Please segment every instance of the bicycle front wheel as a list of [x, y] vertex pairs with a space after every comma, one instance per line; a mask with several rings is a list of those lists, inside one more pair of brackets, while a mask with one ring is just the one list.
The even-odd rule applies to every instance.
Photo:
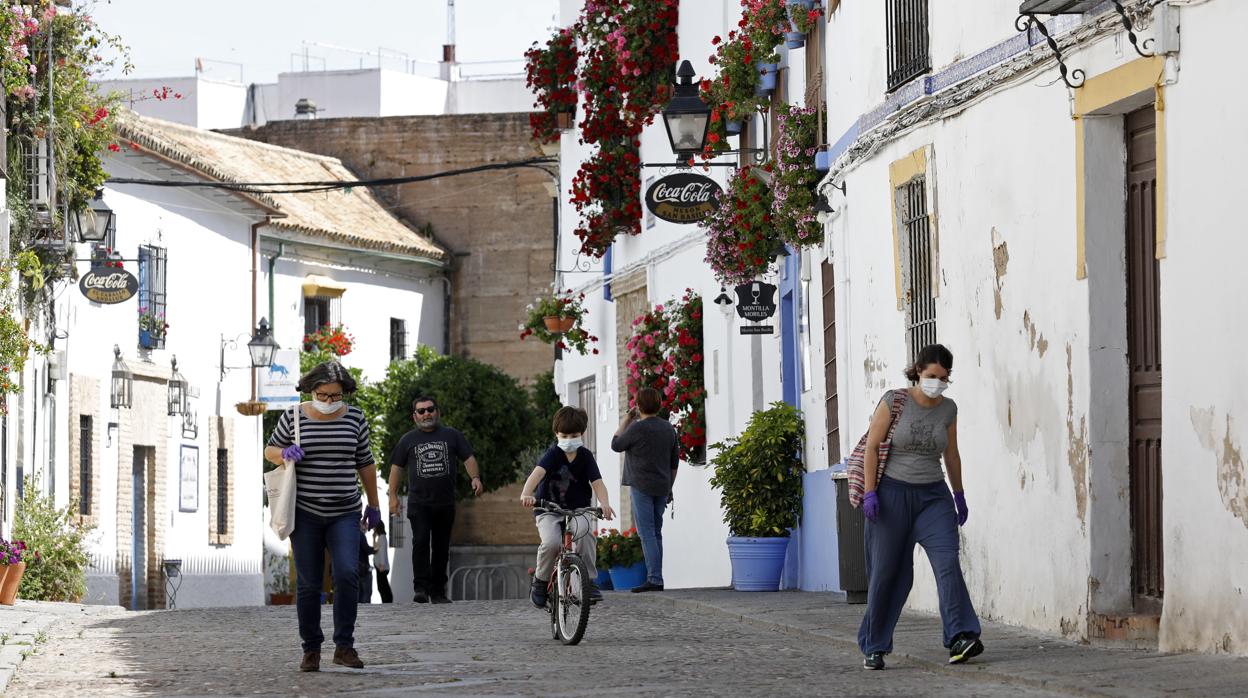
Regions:
[[578, 555], [570, 553], [561, 556], [558, 563], [557, 572], [558, 587], [555, 611], [558, 617], [556, 622], [559, 639], [564, 645], [574, 645], [580, 643], [587, 627], [590, 610], [590, 582], [586, 565]]

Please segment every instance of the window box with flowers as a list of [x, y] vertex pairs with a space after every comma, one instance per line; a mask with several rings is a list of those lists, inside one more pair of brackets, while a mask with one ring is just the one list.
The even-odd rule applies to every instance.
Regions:
[[138, 320], [139, 328], [139, 345], [145, 349], [159, 349], [164, 348], [169, 325], [163, 312], [153, 311], [146, 307], [140, 307]]
[[525, 53], [526, 65], [526, 84], [536, 95], [535, 110], [529, 117], [534, 139], [540, 144], [556, 143], [559, 139], [560, 130], [571, 128], [577, 100], [576, 83], [576, 71], [578, 56], [576, 35], [572, 27], [559, 30], [542, 48], [536, 43]]
[[[767, 271], [781, 245], [781, 239], [774, 223], [772, 209], [773, 195], [758, 168], [746, 166], [736, 171], [729, 183], [727, 190], [719, 198], [717, 205], [702, 222], [708, 233], [706, 260], [719, 282], [729, 285], [737, 285], [748, 282]], [[769, 165], [763, 167], [762, 171], [771, 171]]]
[[341, 357], [350, 354], [354, 345], [354, 337], [346, 331], [343, 325], [332, 327], [326, 325], [315, 332], [305, 335], [303, 342], [305, 353], [317, 353], [331, 355], [335, 357]]
[[816, 187], [821, 177], [816, 167], [815, 154], [822, 139], [817, 111], [813, 108], [786, 106], [777, 114], [777, 129], [775, 173], [773, 180], [772, 220], [781, 240], [794, 247], [816, 246], [823, 243], [823, 227], [816, 219], [815, 207], [818, 201]]
[[588, 353], [599, 354], [599, 349], [590, 346], [600, 341], [585, 329], [583, 323], [586, 312], [583, 305], [585, 295], [576, 293], [570, 289], [564, 290], [553, 289], [550, 295], [536, 298], [534, 302], [526, 306], [527, 320], [519, 326], [521, 341], [532, 336], [545, 343], [554, 345], [565, 350], [571, 348], [583, 355]]

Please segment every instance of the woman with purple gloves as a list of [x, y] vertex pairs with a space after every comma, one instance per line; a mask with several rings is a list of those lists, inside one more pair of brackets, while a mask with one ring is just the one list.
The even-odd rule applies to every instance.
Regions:
[[[357, 612], [359, 579], [357, 565], [361, 526], [359, 480], [367, 497], [363, 523], [369, 530], [380, 524], [375, 465], [371, 452], [368, 422], [360, 409], [345, 403], [343, 398], [356, 390], [356, 381], [340, 363], [330, 361], [317, 366], [301, 378], [299, 392], [312, 394], [313, 400], [283, 414], [265, 449], [265, 458], [276, 465], [285, 460], [294, 461], [297, 480], [295, 525], [291, 535], [297, 579], [296, 602], [299, 630], [304, 654], [300, 671], [319, 671], [321, 645], [325, 637], [320, 627], [321, 599], [325, 550], [331, 555], [335, 591], [333, 604], [335, 664], [358, 669], [364, 666], [354, 647], [353, 633]], [[294, 419], [298, 414], [299, 444], [295, 444]]]
[[[890, 391], [880, 401], [868, 430], [864, 461], [865, 492], [862, 504], [866, 522], [866, 559], [869, 578], [867, 608], [857, 637], [864, 656], [864, 669], [884, 669], [884, 656], [893, 650], [893, 632], [913, 583], [913, 555], [915, 542], [923, 546], [935, 573], [943, 628], [943, 645], [950, 650], [949, 664], [961, 663], [983, 652], [980, 624], [971, 602], [960, 567], [958, 527], [967, 522], [968, 510], [963, 491], [961, 461], [957, 443], [957, 405], [942, 394], [948, 386], [953, 360], [950, 350], [939, 344], [924, 347], [905, 375], [913, 385], [901, 391]], [[888, 454], [885, 474], [877, 481], [878, 451], [893, 422], [891, 406], [896, 396], [901, 405]], [[941, 468], [942, 455], [952, 494]]]

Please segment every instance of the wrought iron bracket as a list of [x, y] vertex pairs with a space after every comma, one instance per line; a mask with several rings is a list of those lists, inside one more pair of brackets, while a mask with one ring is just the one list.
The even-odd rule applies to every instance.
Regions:
[[1111, 0], [1115, 9], [1121, 17], [1124, 27], [1127, 31], [1129, 40], [1136, 53], [1145, 58], [1153, 57], [1156, 54], [1150, 48], [1154, 42], [1153, 38], [1147, 39], [1141, 43], [1136, 36], [1134, 23], [1122, 4], [1119, 0]]
[[[751, 166], [762, 166], [768, 163], [770, 153], [769, 142], [769, 131], [764, 120], [764, 125], [762, 129], [763, 141], [761, 148], [742, 148], [717, 152], [714, 157], [750, 155], [752, 161]], [[691, 164], [687, 161], [678, 161], [663, 163], [643, 163], [642, 168], [682, 168], [686, 169], [700, 167], [740, 167], [740, 163], [728, 162], [715, 162], [707, 161]], [[758, 114], [766, 118], [767, 109], [760, 109]], [[696, 153], [690, 157], [697, 157]]]
[[1049, 47], [1054, 53], [1057, 60], [1060, 74], [1063, 81], [1070, 89], [1076, 89], [1082, 86], [1086, 79], [1086, 73], [1081, 69], [1070, 70], [1065, 63], [1065, 58], [1059, 45], [1041, 19], [1036, 14], [1021, 14], [1016, 20], [1015, 25], [1017, 30], [1021, 32], [1028, 32], [1033, 25], [1045, 39]]
[[552, 262], [551, 267], [551, 271], [558, 273], [582, 273], [592, 271], [595, 266], [595, 259], [584, 255], [582, 251], [578, 251], [570, 269], [561, 269], [557, 268], [557, 264]]

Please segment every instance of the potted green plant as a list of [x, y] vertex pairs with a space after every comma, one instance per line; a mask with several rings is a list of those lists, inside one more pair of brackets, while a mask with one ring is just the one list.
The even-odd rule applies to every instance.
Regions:
[[599, 537], [602, 554], [598, 560], [598, 564], [609, 569], [613, 587], [616, 591], [626, 591], [645, 582], [647, 572], [640, 538], [634, 527], [623, 532], [611, 528]]
[[585, 295], [569, 289], [561, 290], [552, 286], [551, 294], [537, 298], [526, 306], [527, 318], [519, 327], [521, 340], [533, 336], [544, 342], [564, 349], [573, 348], [582, 354], [590, 353], [599, 354], [598, 349], [589, 346], [598, 342], [598, 338], [592, 335], [584, 328], [583, 321], [586, 312], [583, 305]]
[[270, 576], [271, 580], [269, 598], [270, 605], [293, 605], [294, 598], [291, 586], [290, 575], [290, 555], [272, 555], [266, 552], [266, 557], [269, 561]]
[[739, 591], [777, 591], [779, 587], [791, 531], [800, 519], [805, 468], [801, 457], [805, 431], [804, 419], [796, 408], [784, 402], [774, 402], [768, 410], [754, 413], [743, 433], [738, 437], [711, 446], [717, 453], [712, 462], [715, 469], [709, 483], [720, 492], [720, 501], [731, 535], [727, 540], [732, 567], [733, 588]]
[[10, 541], [0, 538], [0, 579], [0, 604], [7, 605], [13, 605], [25, 571], [28, 557], [32, 555], [23, 541], [17, 540]]
[[140, 346], [144, 348], [161, 348], [169, 326], [165, 319], [164, 313], [150, 310], [145, 306], [139, 308], [139, 324]]

